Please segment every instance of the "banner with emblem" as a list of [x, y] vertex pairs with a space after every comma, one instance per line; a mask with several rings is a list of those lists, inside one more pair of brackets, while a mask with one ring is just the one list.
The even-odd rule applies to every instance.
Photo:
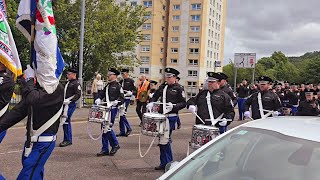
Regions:
[[13, 74], [15, 79], [22, 74], [22, 69], [20, 61], [13, 36], [9, 25], [7, 19], [6, 9], [5, 2], [4, 0], [0, 0], [0, 62], [5, 65], [7, 69], [11, 71]]
[[26, 38], [31, 42], [31, 21], [32, 17], [36, 17], [35, 24], [34, 55], [32, 62], [36, 77], [39, 84], [50, 94], [54, 92], [59, 83], [64, 67], [64, 61], [58, 47], [58, 43], [56, 33], [56, 29], [54, 16], [52, 6], [51, 0], [21, 0], [19, 5], [17, 18], [16, 23], [17, 28], [21, 31]]

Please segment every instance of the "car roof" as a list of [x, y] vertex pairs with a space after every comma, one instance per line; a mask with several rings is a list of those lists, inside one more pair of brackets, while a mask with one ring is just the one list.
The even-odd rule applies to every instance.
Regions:
[[312, 116], [280, 116], [276, 117], [272, 117], [264, 119], [256, 120], [240, 125], [243, 127], [247, 127], [263, 129], [274, 131], [285, 135], [303, 139], [320, 142], [320, 117]]

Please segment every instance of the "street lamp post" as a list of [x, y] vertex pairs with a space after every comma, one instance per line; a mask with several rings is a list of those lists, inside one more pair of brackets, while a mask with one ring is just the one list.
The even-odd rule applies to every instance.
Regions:
[[[86, 88], [83, 88], [83, 54], [84, 38], [84, 26], [85, 10], [85, 0], [82, 0], [81, 14], [81, 18], [80, 33], [80, 44], [79, 61], [79, 82], [83, 90], [84, 89]], [[82, 96], [80, 102], [80, 107], [84, 106], [83, 105], [83, 98]], [[83, 92], [82, 95], [83, 96]]]

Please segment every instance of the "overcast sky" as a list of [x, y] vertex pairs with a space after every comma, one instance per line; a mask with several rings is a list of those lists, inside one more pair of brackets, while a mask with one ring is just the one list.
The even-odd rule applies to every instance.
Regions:
[[257, 53], [257, 58], [269, 56], [275, 51], [282, 51], [288, 56], [298, 56], [302, 55], [306, 52], [320, 50], [320, 0], [227, 0], [227, 17], [225, 43], [225, 64], [229, 63], [229, 58], [233, 59], [234, 53], [241, 52], [248, 52]]

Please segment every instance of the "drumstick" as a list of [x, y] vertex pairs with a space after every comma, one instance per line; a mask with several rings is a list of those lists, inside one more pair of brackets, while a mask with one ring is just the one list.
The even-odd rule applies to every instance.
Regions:
[[195, 114], [197, 118], [204, 124], [206, 123], [198, 116], [196, 112], [193, 112], [194, 116]]
[[[157, 102], [153, 102], [156, 104], [163, 104], [165, 103]], [[177, 104], [171, 104], [175, 106]], [[168, 104], [167, 102], [166, 104]]]

